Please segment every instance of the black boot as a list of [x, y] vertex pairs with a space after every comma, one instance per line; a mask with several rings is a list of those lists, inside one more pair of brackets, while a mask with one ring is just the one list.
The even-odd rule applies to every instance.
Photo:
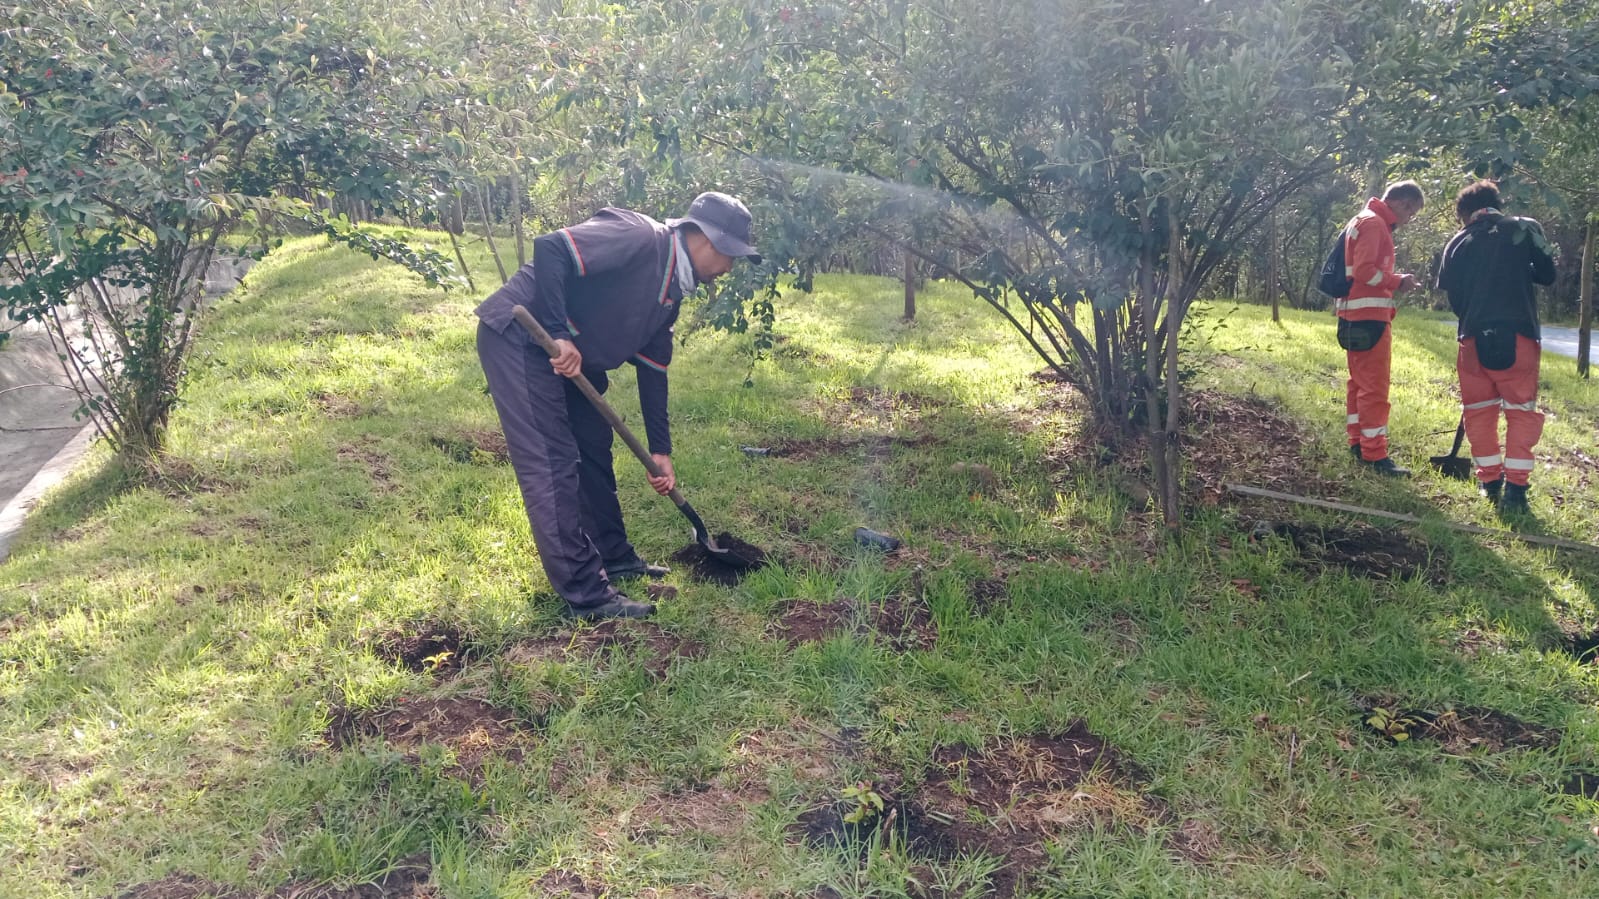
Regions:
[[1498, 508], [1501, 515], [1510, 516], [1522, 516], [1530, 514], [1530, 508], [1528, 500], [1528, 486], [1506, 483], [1503, 489], [1503, 494], [1500, 499]]
[[608, 561], [603, 562], [609, 581], [616, 582], [645, 577], [658, 579], [670, 573], [670, 567], [648, 563], [635, 554], [631, 559]]
[[1407, 478], [1411, 476], [1411, 470], [1397, 466], [1388, 456], [1374, 461], [1366, 461], [1362, 460], [1361, 464], [1373, 472], [1386, 477], [1401, 478]]
[[636, 602], [619, 593], [611, 601], [595, 606], [568, 606], [563, 615], [568, 618], [592, 621], [614, 618], [644, 618], [654, 614], [656, 608], [653, 604]]
[[1502, 490], [1504, 482], [1502, 478], [1487, 482], [1479, 482], [1479, 495], [1486, 499], [1496, 507], [1500, 504]]

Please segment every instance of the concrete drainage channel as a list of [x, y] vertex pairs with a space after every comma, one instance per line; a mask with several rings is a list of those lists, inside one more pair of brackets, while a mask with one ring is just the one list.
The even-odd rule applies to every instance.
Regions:
[[[96, 436], [94, 427], [73, 418], [80, 401], [66, 385], [55, 347], [46, 331], [36, 323], [18, 324], [0, 312], [0, 328], [11, 335], [0, 347], [0, 563], [7, 559], [29, 511], [73, 470]], [[217, 257], [208, 270], [205, 288], [208, 301], [236, 287], [253, 261], [235, 257]], [[76, 315], [76, 307], [68, 306], [68, 315]]]

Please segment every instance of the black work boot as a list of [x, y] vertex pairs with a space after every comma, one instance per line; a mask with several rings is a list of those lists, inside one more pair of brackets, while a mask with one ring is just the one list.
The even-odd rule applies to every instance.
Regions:
[[1362, 465], [1375, 473], [1386, 477], [1401, 478], [1407, 478], [1411, 476], [1411, 470], [1397, 466], [1388, 456], [1378, 460], [1372, 461], [1362, 460]]
[[608, 579], [615, 582], [647, 577], [658, 579], [670, 573], [670, 567], [648, 563], [635, 554], [631, 559], [626, 559], [603, 562]]
[[567, 618], [590, 621], [595, 621], [614, 618], [627, 618], [631, 619], [644, 618], [654, 614], [656, 608], [653, 604], [636, 602], [619, 593], [615, 598], [605, 603], [593, 606], [568, 606], [562, 615]]
[[1510, 483], [1505, 483], [1498, 507], [1501, 516], [1521, 516], [1530, 514], [1530, 508], [1528, 500], [1528, 485], [1521, 485]]
[[1502, 477], [1496, 480], [1485, 482], [1479, 482], [1478, 486], [1479, 490], [1479, 495], [1486, 499], [1496, 507], [1500, 504], [1502, 490], [1504, 482]]

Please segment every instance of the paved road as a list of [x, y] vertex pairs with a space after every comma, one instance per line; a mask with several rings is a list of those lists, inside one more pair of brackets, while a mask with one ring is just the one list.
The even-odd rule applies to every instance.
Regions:
[[[1542, 338], [1542, 347], [1545, 352], [1552, 352], [1575, 359], [1578, 353], [1578, 329], [1574, 328], [1543, 326], [1541, 330]], [[1590, 346], [1590, 359], [1592, 359], [1594, 350], [1599, 348]]]

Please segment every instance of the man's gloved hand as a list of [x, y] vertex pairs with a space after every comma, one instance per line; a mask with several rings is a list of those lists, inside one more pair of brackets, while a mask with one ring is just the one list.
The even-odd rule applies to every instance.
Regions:
[[556, 339], [555, 344], [560, 354], [552, 358], [552, 367], [556, 373], [569, 378], [574, 377], [581, 372], [582, 362], [582, 356], [571, 340], [563, 339]]
[[670, 456], [661, 454], [652, 454], [652, 459], [663, 474], [659, 478], [651, 476], [647, 477], [653, 489], [661, 495], [666, 495], [674, 489], [676, 484], [675, 475]]

